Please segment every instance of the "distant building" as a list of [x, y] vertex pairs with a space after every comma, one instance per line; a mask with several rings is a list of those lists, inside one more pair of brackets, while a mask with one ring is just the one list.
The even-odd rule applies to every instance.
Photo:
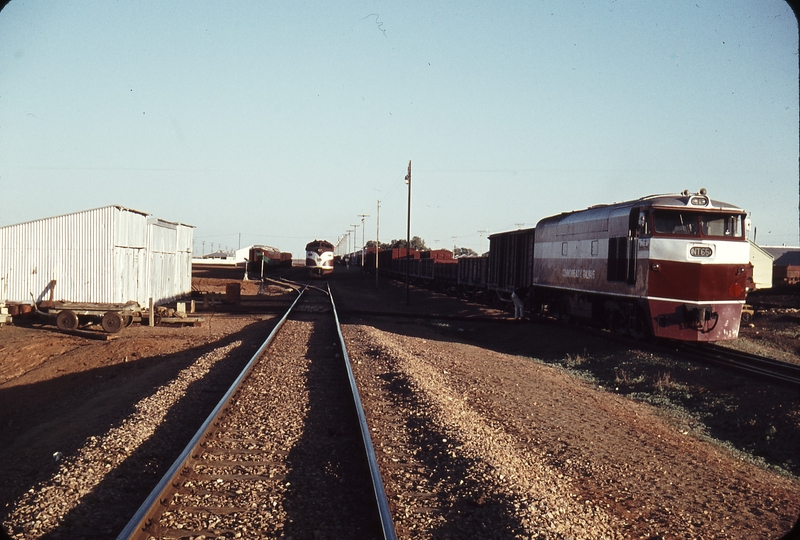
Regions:
[[49, 300], [81, 303], [122, 304], [133, 302], [146, 307], [151, 297], [156, 305], [191, 294], [191, 259], [194, 227], [156, 218], [147, 213], [118, 206], [107, 206], [100, 208], [8, 226], [0, 227], [0, 304], [29, 304], [33, 301]]
[[259, 245], [252, 245], [232, 251], [219, 250], [215, 252], [204, 255], [200, 258], [193, 259], [193, 264], [204, 265], [239, 265], [243, 266], [250, 255], [251, 248], [261, 248], [271, 250], [278, 252], [277, 248], [273, 248], [269, 246]]
[[773, 284], [776, 286], [783, 284], [796, 284], [800, 283], [800, 247], [792, 247], [782, 246], [778, 247], [770, 246], [763, 246], [761, 247], [773, 257]]
[[216, 251], [211, 253], [203, 255], [201, 259], [217, 259], [226, 260], [230, 259], [231, 261], [235, 260], [235, 253], [231, 251]]

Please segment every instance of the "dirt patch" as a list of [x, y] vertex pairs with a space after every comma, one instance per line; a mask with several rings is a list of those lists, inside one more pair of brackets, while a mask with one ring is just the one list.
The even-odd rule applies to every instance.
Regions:
[[[114, 474], [127, 474], [131, 500], [142, 500], [160, 474], [169, 466], [163, 456], [177, 455], [236, 375], [270, 332], [272, 315], [230, 316], [210, 311], [202, 314], [205, 319], [202, 326], [142, 326], [135, 323], [107, 341], [61, 333], [55, 327], [38, 325], [0, 327], [0, 426], [4, 427], [0, 449], [0, 519], [5, 519], [15, 502], [35, 486], [56, 474], [62, 458], [75, 455], [88, 441], [97, 440], [132, 414], [134, 405], [166, 385], [203, 355], [217, 349], [233, 350], [215, 366], [213, 374], [194, 387], [191, 398], [184, 401], [181, 421], [167, 433], [162, 433], [140, 452], [133, 469], [121, 467]], [[93, 538], [113, 537], [113, 531], [83, 529]], [[105, 464], [88, 464], [91, 470], [103, 469]], [[106, 504], [119, 504], [115, 497], [106, 498]], [[79, 522], [87, 519], [73, 516]]]

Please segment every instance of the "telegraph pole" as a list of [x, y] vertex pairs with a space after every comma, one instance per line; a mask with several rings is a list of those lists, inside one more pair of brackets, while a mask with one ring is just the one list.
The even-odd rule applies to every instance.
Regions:
[[360, 265], [363, 270], [365, 259], [365, 230], [364, 221], [366, 217], [371, 217], [367, 214], [360, 214], [357, 216], [361, 217], [362, 225], [362, 249], [361, 260]]
[[405, 178], [408, 188], [408, 202], [407, 225], [407, 250], [406, 281], [406, 304], [410, 305], [409, 299], [410, 267], [410, 226], [411, 196], [411, 160], [408, 161], [408, 172]]
[[486, 230], [478, 230], [479, 236], [479, 251], [478, 255], [482, 257], [482, 236], [483, 234], [489, 232]]
[[375, 256], [375, 268], [376, 286], [376, 290], [379, 285], [378, 272], [379, 268], [378, 257], [380, 249], [379, 236], [379, 227], [380, 205], [381, 201], [377, 200], [376, 228], [376, 233]]
[[351, 259], [350, 263], [351, 263], [348, 267], [352, 265], [352, 254], [356, 253], [357, 237], [357, 229], [359, 225], [357, 224], [351, 224], [352, 227], [354, 227], [353, 244], [351, 255]]

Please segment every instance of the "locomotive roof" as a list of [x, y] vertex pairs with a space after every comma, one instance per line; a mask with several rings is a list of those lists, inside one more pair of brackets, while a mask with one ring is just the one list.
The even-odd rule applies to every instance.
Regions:
[[325, 240], [316, 240], [309, 242], [306, 246], [306, 250], [319, 248], [321, 247], [326, 248], [333, 248], [333, 244]]
[[741, 208], [726, 202], [711, 199], [707, 194], [705, 188], [696, 193], [691, 193], [687, 190], [682, 193], [674, 194], [661, 194], [645, 196], [639, 199], [617, 203], [595, 205], [586, 209], [570, 211], [544, 218], [539, 222], [554, 219], [561, 219], [574, 214], [595, 210], [608, 214], [615, 210], [641, 206], [660, 208], [670, 208], [683, 209], [688, 208], [696, 210], [708, 209], [718, 211], [729, 211], [744, 212]]

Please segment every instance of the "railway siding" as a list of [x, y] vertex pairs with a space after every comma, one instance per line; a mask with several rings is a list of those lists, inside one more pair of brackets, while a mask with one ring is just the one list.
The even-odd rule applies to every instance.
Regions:
[[170, 501], [166, 509], [149, 517], [141, 532], [135, 532], [131, 538], [169, 538], [197, 535], [245, 538], [287, 536], [325, 538], [379, 538], [380, 530], [369, 474], [334, 322], [329, 310], [322, 310], [317, 302], [314, 309], [296, 310], [280, 329], [231, 398], [181, 469], [180, 475], [172, 482], [174, 495], [159, 498]]

